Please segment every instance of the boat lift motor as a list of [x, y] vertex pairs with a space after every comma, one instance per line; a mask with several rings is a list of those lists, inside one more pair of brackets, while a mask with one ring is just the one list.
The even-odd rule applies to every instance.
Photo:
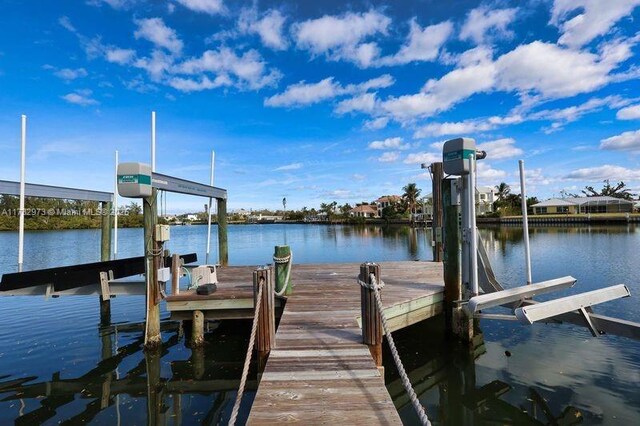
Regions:
[[486, 158], [486, 152], [477, 150], [475, 140], [471, 138], [456, 138], [445, 142], [443, 148], [443, 169], [445, 174], [461, 176], [456, 187], [458, 192], [457, 196], [461, 199], [462, 221], [462, 281], [465, 292], [465, 299], [479, 294], [478, 284], [477, 238], [475, 200], [476, 184], [476, 160]]

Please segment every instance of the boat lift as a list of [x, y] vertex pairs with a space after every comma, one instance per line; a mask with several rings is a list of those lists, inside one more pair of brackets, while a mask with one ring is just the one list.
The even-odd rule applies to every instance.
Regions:
[[[531, 278], [530, 255], [527, 226], [525, 226], [525, 252], [527, 276], [526, 285], [506, 289], [502, 287], [493, 274], [489, 260], [476, 227], [475, 197], [476, 191], [476, 162], [486, 157], [487, 153], [476, 149], [475, 140], [470, 138], [457, 138], [445, 142], [443, 149], [443, 168], [446, 175], [460, 176], [453, 180], [456, 196], [452, 197], [452, 202], [461, 205], [462, 233], [462, 274], [463, 296], [462, 304], [469, 315], [475, 318], [515, 320], [527, 325], [539, 322], [566, 321], [587, 326], [594, 336], [607, 332], [640, 339], [640, 324], [594, 314], [590, 306], [630, 296], [629, 288], [622, 284], [542, 302], [533, 301], [533, 296], [573, 287], [577, 280], [571, 276], [567, 276], [533, 284]], [[527, 225], [526, 206], [526, 197], [524, 182], [524, 162], [519, 160], [523, 216], [523, 224]], [[512, 315], [483, 313], [482, 310], [500, 306], [512, 309]], [[481, 295], [480, 288], [484, 291]]]

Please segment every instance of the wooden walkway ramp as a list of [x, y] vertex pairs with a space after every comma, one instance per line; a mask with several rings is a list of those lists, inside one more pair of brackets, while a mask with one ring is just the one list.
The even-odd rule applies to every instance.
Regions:
[[[276, 337], [276, 348], [271, 351], [251, 411], [248, 424], [277, 424], [291, 422], [306, 424], [402, 424], [397, 411], [366, 345], [363, 345], [359, 324], [360, 308], [360, 288], [356, 281], [360, 264], [327, 264], [323, 265], [294, 265], [292, 272], [294, 292], [287, 302], [278, 327]], [[381, 275], [386, 284], [382, 292], [383, 304], [392, 329], [397, 330], [440, 313], [442, 309], [443, 280], [441, 264], [424, 262], [390, 262], [381, 264]]]

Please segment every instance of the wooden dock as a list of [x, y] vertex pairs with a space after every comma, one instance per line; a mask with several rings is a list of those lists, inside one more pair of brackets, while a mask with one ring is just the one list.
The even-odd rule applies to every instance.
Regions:
[[[383, 376], [375, 364], [367, 346], [363, 344], [360, 326], [360, 287], [356, 281], [360, 264], [342, 264], [294, 265], [292, 270], [293, 294], [286, 302], [276, 334], [276, 348], [271, 350], [248, 420], [248, 424], [273, 424], [285, 422], [299, 422], [305, 424], [330, 423], [401, 424], [399, 416], [384, 383]], [[386, 284], [382, 292], [384, 310], [392, 330], [398, 330], [438, 314], [442, 311], [443, 291], [442, 264], [427, 262], [390, 262], [381, 264], [381, 275]], [[189, 319], [193, 310], [200, 310], [209, 318], [231, 318], [252, 317], [253, 292], [250, 283], [253, 267], [230, 267], [219, 269], [220, 290], [211, 296], [199, 296], [189, 293], [167, 297], [167, 305], [174, 318]]]

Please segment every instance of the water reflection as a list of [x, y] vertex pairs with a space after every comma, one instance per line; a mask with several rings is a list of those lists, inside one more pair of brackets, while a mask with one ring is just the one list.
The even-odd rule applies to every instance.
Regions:
[[[0, 377], [0, 400], [5, 407], [3, 418], [11, 411], [15, 413], [14, 420], [16, 425], [30, 425], [50, 422], [73, 424], [92, 422], [111, 424], [180, 424], [185, 423], [212, 424], [224, 424], [228, 419], [238, 386], [242, 368], [242, 357], [238, 355], [246, 349], [247, 337], [243, 331], [245, 327], [232, 322], [209, 324], [217, 329], [207, 334], [208, 342], [204, 347], [189, 351], [179, 347], [185, 340], [181, 324], [174, 322], [162, 322], [163, 345], [161, 351], [143, 352], [142, 324], [131, 324], [100, 327], [102, 359], [94, 368], [77, 377], [65, 378], [57, 371], [50, 380], [38, 381], [36, 376], [13, 379], [8, 376]], [[249, 375], [244, 405], [250, 404], [257, 387], [255, 365]], [[134, 335], [132, 341], [118, 348], [118, 342]], [[245, 410], [239, 416], [240, 423], [245, 421], [249, 411]]]

